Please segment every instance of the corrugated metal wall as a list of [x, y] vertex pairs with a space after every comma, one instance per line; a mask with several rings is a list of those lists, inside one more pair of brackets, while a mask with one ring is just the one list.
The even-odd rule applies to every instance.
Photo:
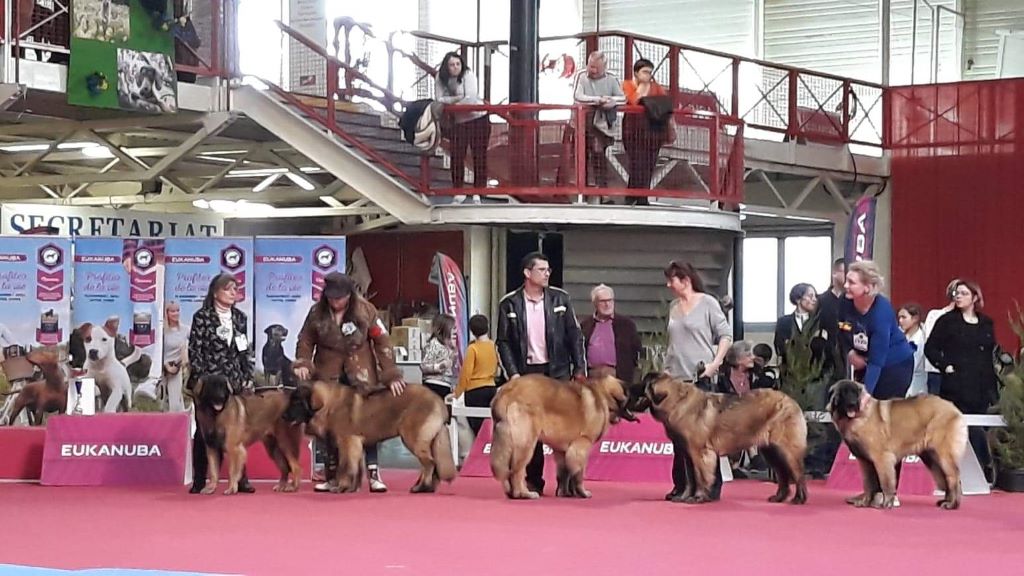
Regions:
[[879, 11], [877, 0], [764, 0], [764, 59], [821, 71], [873, 81], [880, 80], [879, 48], [880, 44]]
[[566, 230], [562, 232], [564, 241], [564, 261], [563, 286], [572, 296], [578, 316], [591, 313], [590, 290], [599, 283], [605, 283], [616, 291], [616, 311], [634, 318], [641, 332], [649, 332], [664, 327], [661, 320], [667, 312], [667, 303], [673, 298], [665, 285], [663, 269], [672, 260], [689, 261], [700, 270], [709, 292], [721, 297], [729, 292], [728, 280], [732, 265], [732, 248], [733, 234], [713, 231], [648, 229], [637, 228], [621, 229], [610, 228], [606, 230]]
[[[964, 48], [963, 57], [964, 65], [963, 78], [966, 80], [995, 78], [999, 39], [995, 31], [1002, 29], [1024, 29], [1024, 0], [963, 0], [966, 19], [964, 30]], [[970, 58], [974, 60], [973, 66], [968, 70], [967, 63]]]
[[756, 0], [599, 0], [583, 0], [583, 30], [594, 31], [598, 25], [597, 6], [600, 5], [600, 30], [622, 30], [691, 45], [747, 56], [754, 56], [756, 52]]

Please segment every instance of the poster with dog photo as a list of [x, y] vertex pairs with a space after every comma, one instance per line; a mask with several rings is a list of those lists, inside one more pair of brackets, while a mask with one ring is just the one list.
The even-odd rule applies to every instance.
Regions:
[[72, 17], [73, 35], [77, 38], [107, 42], [127, 42], [130, 35], [130, 7], [127, 2], [118, 2], [114, 0], [74, 0], [71, 13]]
[[119, 106], [123, 109], [151, 113], [174, 113], [178, 111], [176, 76], [171, 57], [166, 54], [119, 48], [117, 52], [117, 68], [118, 72], [117, 89]]
[[[5, 393], [20, 390], [35, 379], [36, 366], [47, 374], [40, 362], [46, 360], [51, 368], [57, 368], [65, 352], [71, 322], [70, 299], [71, 265], [69, 261], [71, 244], [68, 238], [42, 237], [0, 237], [0, 357], [3, 376], [0, 383], [0, 425], [42, 424], [31, 417], [30, 392], [11, 394]], [[48, 373], [56, 377], [45, 381], [57, 390], [67, 385], [62, 372], [58, 368]], [[58, 401], [64, 392], [53, 396]]]
[[253, 253], [253, 238], [233, 237], [211, 238], [169, 238], [165, 240], [166, 254], [164, 308], [176, 303], [180, 310], [181, 324], [187, 334], [193, 316], [201, 307], [212, 279], [223, 272], [235, 277], [238, 288], [236, 307], [250, 319], [248, 338], [252, 339], [253, 299], [252, 295]]
[[346, 245], [344, 236], [330, 237], [270, 237], [256, 238], [254, 242], [255, 260], [254, 280], [256, 316], [256, 376], [258, 384], [273, 385], [280, 381], [281, 374], [291, 370], [299, 332], [310, 308], [319, 299], [323, 286], [323, 278], [330, 272], [345, 272], [346, 260]]
[[164, 239], [116, 238], [83, 237], [75, 241], [75, 265], [73, 322], [85, 340], [86, 355], [85, 368], [87, 375], [95, 379], [100, 398], [97, 403], [97, 411], [110, 412], [141, 410], [152, 411], [158, 409], [157, 384], [161, 375], [165, 244]]

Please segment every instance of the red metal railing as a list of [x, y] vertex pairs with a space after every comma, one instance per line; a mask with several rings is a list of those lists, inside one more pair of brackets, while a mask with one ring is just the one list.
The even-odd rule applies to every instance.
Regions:
[[1024, 131], [1024, 79], [1002, 79], [998, 80], [898, 87], [887, 90], [886, 146], [896, 156], [944, 156], [978, 154], [1004, 154], [1018, 152], [1021, 148], [1021, 135]]
[[878, 146], [882, 144], [883, 97], [884, 89], [881, 85], [715, 51], [620, 31], [608, 31], [544, 40], [550, 42], [573, 40], [578, 42], [575, 56], [580, 67], [585, 66], [586, 55], [595, 50], [602, 50], [608, 58], [608, 71], [620, 78], [632, 78], [632, 64], [641, 57], [654, 62], [656, 79], [674, 95], [679, 105], [684, 109], [711, 110], [742, 120], [748, 128], [782, 134], [785, 138], [833, 144], [856, 144]]
[[[542, 38], [538, 51], [541, 56], [540, 99], [541, 103], [571, 105], [574, 76], [585, 67], [587, 54], [600, 48], [607, 56], [609, 73], [624, 80], [632, 77], [632, 64], [641, 57], [654, 61], [656, 80], [673, 94], [680, 109], [712, 112], [742, 120], [751, 131], [777, 134], [778, 138], [838, 145], [847, 144], [881, 146], [883, 137], [883, 86], [876, 84], [618, 31], [610, 31]], [[504, 43], [471, 42], [418, 32], [391, 34], [386, 42], [366, 40], [361, 47], [368, 59], [387, 61], [387, 77], [368, 74], [393, 93], [407, 99], [432, 98], [434, 68], [446, 51], [460, 52], [484, 84], [484, 100], [490, 103], [506, 103], [508, 58], [500, 51]], [[395, 48], [405, 38], [406, 49]]]
[[[510, 195], [523, 199], [611, 196], [691, 198], [736, 205], [742, 200], [743, 122], [714, 112], [676, 111], [671, 129], [653, 145], [646, 139], [647, 152], [636, 157], [638, 133], [646, 133], [646, 118], [642, 107], [623, 107], [604, 139], [601, 154], [587, 152], [591, 139], [583, 136], [593, 121], [592, 108], [581, 106], [516, 104], [449, 107], [441, 121], [445, 138], [442, 148], [448, 156], [418, 156], [413, 148], [380, 126], [368, 126], [351, 100], [372, 100], [396, 115], [404, 102], [398, 95], [370, 78], [357, 67], [330, 55], [326, 49], [283, 23], [277, 24], [291, 45], [290, 62], [316, 78], [293, 90], [271, 85], [278, 97], [325, 127], [413, 189], [428, 195]], [[630, 168], [635, 176], [640, 170], [650, 175], [642, 188], [629, 188]], [[462, 177], [450, 167], [460, 156], [466, 158]], [[483, 114], [486, 120], [459, 122]], [[477, 157], [469, 152], [477, 144]]]

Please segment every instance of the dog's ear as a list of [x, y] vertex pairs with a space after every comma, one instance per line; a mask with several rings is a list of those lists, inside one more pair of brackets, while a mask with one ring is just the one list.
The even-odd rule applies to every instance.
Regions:
[[103, 327], [105, 331], [108, 335], [112, 337], [116, 337], [119, 326], [119, 320], [115, 318], [110, 318], [104, 323]]
[[272, 333], [273, 329], [273, 325], [270, 325], [265, 328], [264, 333], [269, 336]]
[[194, 383], [192, 389], [193, 396], [198, 399], [202, 394], [204, 386], [204, 377], [198, 377], [194, 379]]
[[85, 322], [79, 326], [76, 330], [84, 341], [86, 342], [90, 341], [91, 337], [91, 333], [94, 325], [90, 322]]

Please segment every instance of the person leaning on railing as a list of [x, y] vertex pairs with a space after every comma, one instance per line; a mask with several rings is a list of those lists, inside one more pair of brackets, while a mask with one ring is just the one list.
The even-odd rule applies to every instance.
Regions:
[[[449, 108], [445, 118], [447, 127], [445, 131], [450, 143], [452, 185], [455, 189], [463, 187], [465, 178], [465, 158], [468, 150], [472, 152], [473, 172], [473, 187], [484, 189], [487, 185], [487, 151], [491, 128], [487, 113], [483, 111], [473, 111], [459, 112], [455, 109]], [[484, 104], [478, 93], [478, 84], [476, 76], [466, 65], [461, 55], [455, 52], [449, 52], [444, 57], [439, 67], [435, 83], [435, 100], [450, 106], [455, 105], [480, 105]]]
[[[629, 177], [627, 187], [635, 189], [650, 189], [653, 172], [660, 149], [669, 137], [668, 127], [675, 131], [673, 126], [663, 126], [656, 130], [651, 124], [645, 111], [624, 114], [622, 134], [623, 145], [627, 154]], [[648, 59], [638, 59], [633, 67], [633, 79], [623, 81], [622, 87], [627, 103], [634, 106], [642, 105], [648, 97], [666, 97], [666, 92], [653, 78], [654, 64]], [[627, 201], [631, 204], [647, 205], [649, 200], [645, 197], [630, 197]]]
[[578, 76], [574, 98], [577, 103], [592, 105], [595, 109], [587, 114], [585, 131], [587, 148], [587, 168], [593, 175], [593, 185], [597, 187], [608, 187], [608, 162], [604, 152], [615, 141], [615, 126], [617, 119], [617, 107], [624, 104], [626, 100], [619, 82], [611, 75], [606, 72], [606, 58], [603, 52], [596, 51], [589, 54], [586, 71]]

